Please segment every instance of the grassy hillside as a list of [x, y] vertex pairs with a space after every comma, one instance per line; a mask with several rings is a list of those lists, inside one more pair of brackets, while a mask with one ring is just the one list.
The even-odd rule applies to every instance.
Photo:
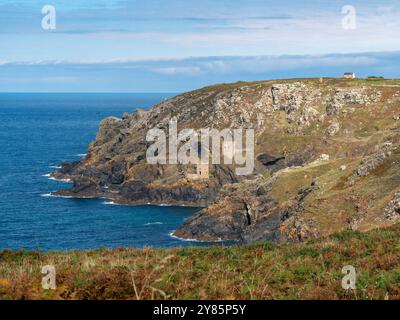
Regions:
[[[26, 251], [0, 251], [0, 298], [5, 299], [386, 299], [400, 299], [400, 223], [390, 228], [374, 230], [366, 233], [347, 231], [336, 234], [330, 237], [300, 244], [275, 246], [269, 242], [243, 246], [196, 248], [179, 248], [167, 250], [155, 249], [125, 249], [39, 253]], [[43, 290], [41, 286], [41, 267], [48, 264], [55, 265], [57, 272], [57, 290]], [[341, 288], [342, 268], [346, 265], [355, 266], [357, 273], [357, 289], [348, 291]]]

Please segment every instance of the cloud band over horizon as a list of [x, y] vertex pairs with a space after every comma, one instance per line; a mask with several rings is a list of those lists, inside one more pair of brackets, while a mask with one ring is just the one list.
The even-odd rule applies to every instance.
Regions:
[[400, 77], [400, 52], [377, 53], [305, 55], [259, 56], [245, 56], [195, 57], [183, 59], [167, 59], [155, 60], [71, 62], [66, 61], [10, 62], [0, 63], [0, 87], [2, 92], [182, 92], [217, 83], [243, 81], [249, 81], [284, 78], [325, 77], [340, 77], [344, 72], [355, 71], [359, 77], [380, 76], [391, 78]]

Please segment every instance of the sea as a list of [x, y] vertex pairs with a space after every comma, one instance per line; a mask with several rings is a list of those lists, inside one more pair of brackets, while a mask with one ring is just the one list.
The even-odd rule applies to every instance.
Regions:
[[105, 199], [85, 199], [65, 198], [50, 196], [51, 192], [69, 187], [69, 183], [51, 180], [48, 173], [56, 170], [60, 163], [75, 161], [85, 156], [89, 143], [94, 140], [101, 120], [109, 116], [121, 117], [124, 112], [133, 113], [137, 107], [146, 109], [157, 103], [174, 95], [170, 93], [111, 93], [87, 93], [83, 94], [71, 93], [0, 93], [0, 249], [22, 249], [48, 251], [53, 250], [75, 250], [123, 247], [141, 248], [146, 247], [166, 248], [180, 246], [200, 246], [209, 244], [175, 238], [170, 234], [188, 218], [200, 209], [168, 206], [136, 206], [116, 205]]

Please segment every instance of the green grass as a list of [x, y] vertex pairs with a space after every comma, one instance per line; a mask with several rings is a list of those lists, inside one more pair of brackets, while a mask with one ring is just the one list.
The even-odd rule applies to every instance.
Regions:
[[[400, 252], [398, 243], [400, 238], [400, 224], [390, 228], [373, 230], [367, 233], [344, 231], [323, 239], [317, 239], [301, 244], [276, 245], [270, 242], [225, 247], [179, 248], [165, 250], [159, 249], [102, 249], [90, 251], [52, 252], [16, 251], [6, 250], [0, 252], [0, 298], [5, 299], [382, 299], [386, 296], [392, 299], [400, 299]], [[41, 286], [41, 267], [48, 264], [55, 265], [57, 273], [57, 290], [44, 290]], [[341, 288], [342, 268], [346, 265], [353, 265], [357, 272], [357, 289], [348, 291]]]

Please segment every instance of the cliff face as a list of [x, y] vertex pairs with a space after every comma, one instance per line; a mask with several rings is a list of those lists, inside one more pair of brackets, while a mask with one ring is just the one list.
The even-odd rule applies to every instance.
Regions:
[[[146, 112], [138, 110], [132, 115], [126, 114], [121, 118], [108, 118], [102, 121], [96, 140], [90, 145], [87, 156], [80, 162], [62, 165], [62, 169], [53, 175], [57, 178], [70, 178], [74, 183], [72, 190], [60, 190], [57, 194], [81, 197], [105, 197], [121, 203], [138, 204], [175, 204], [206, 207], [174, 232], [179, 237], [202, 240], [237, 240], [247, 242], [269, 239], [278, 242], [299, 241], [349, 228], [362, 231], [395, 223], [400, 217], [398, 205], [400, 188], [400, 81], [366, 80], [308, 79], [226, 84], [203, 88], [162, 102]], [[153, 165], [146, 162], [146, 151], [151, 143], [146, 141], [147, 130], [155, 127], [168, 130], [168, 125], [173, 116], [178, 122], [178, 130], [208, 128], [235, 128], [254, 129], [256, 162], [254, 174], [246, 176], [236, 176], [234, 165], [214, 165], [210, 167], [209, 179], [193, 180], [190, 176], [195, 170], [191, 165]]]

